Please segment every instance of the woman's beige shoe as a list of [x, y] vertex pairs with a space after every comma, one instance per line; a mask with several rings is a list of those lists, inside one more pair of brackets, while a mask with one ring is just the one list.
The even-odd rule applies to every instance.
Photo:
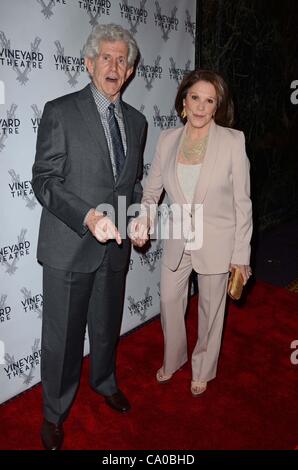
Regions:
[[207, 388], [207, 382], [197, 381], [191, 381], [191, 392], [194, 397], [198, 397], [199, 396], [205, 392]]
[[167, 375], [164, 374], [163, 369], [164, 368], [161, 368], [157, 371], [156, 376], [156, 380], [160, 383], [168, 383], [171, 379], [173, 374]]

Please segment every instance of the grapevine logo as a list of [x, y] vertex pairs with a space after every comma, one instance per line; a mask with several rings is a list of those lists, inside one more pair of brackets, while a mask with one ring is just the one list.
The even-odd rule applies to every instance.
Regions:
[[42, 317], [43, 295], [39, 293], [34, 295], [32, 295], [30, 289], [29, 291], [26, 287], [22, 287], [21, 292], [23, 295], [23, 299], [21, 300], [21, 304], [24, 311], [25, 312], [33, 312], [37, 313], [37, 316], [40, 320]]
[[155, 2], [156, 8], [156, 13], [154, 13], [154, 16], [155, 26], [157, 26], [161, 29], [162, 33], [162, 38], [165, 42], [169, 39], [169, 35], [170, 31], [178, 31], [179, 20], [176, 16], [177, 11], [177, 7], [175, 6], [172, 10], [170, 16], [163, 14], [160, 6], [158, 1]]
[[151, 168], [151, 163], [147, 163], [145, 164], [144, 164], [143, 168], [143, 172], [144, 176], [148, 176], [150, 168]]
[[11, 275], [15, 274], [17, 268], [17, 264], [22, 257], [30, 255], [30, 248], [31, 244], [29, 240], [26, 240], [25, 236], [26, 236], [27, 229], [22, 229], [17, 242], [6, 246], [0, 247], [0, 264], [6, 268], [5, 272]]
[[187, 10], [184, 12], [186, 13], [185, 26], [185, 32], [190, 34], [192, 38], [192, 43], [195, 44], [195, 39], [196, 23], [192, 21], [192, 19], [189, 11]]
[[45, 17], [47, 19], [52, 18], [50, 17], [54, 14], [53, 11], [54, 6], [61, 5], [66, 5], [66, 0], [50, 0], [47, 2], [43, 0], [35, 0], [42, 6], [42, 10], [41, 11]]
[[156, 246], [156, 249], [149, 251], [144, 254], [141, 254], [139, 257], [140, 263], [142, 267], [145, 266], [148, 268], [149, 272], [154, 272], [157, 266], [157, 262], [161, 260], [163, 249], [161, 246], [162, 242], [163, 241], [159, 240]]
[[5, 362], [4, 371], [6, 375], [9, 380], [18, 379], [23, 379], [23, 384], [27, 385], [31, 384], [35, 376], [37, 368], [40, 364], [41, 351], [39, 347], [40, 339], [36, 338], [32, 347], [31, 348], [31, 353], [16, 360], [13, 355], [8, 354], [10, 353], [5, 353], [4, 358]]
[[7, 296], [6, 294], [2, 294], [0, 298], [0, 323], [5, 323], [3, 322], [11, 320], [11, 306], [6, 304]]
[[155, 79], [162, 79], [163, 68], [160, 64], [161, 58], [161, 56], [157, 56], [156, 60], [155, 60], [153, 65], [151, 64], [146, 64], [144, 63], [144, 59], [142, 57], [137, 68], [137, 74], [139, 77], [143, 77], [146, 83], [145, 87], [150, 91], [153, 85], [151, 84], [153, 83]]
[[11, 42], [6, 37], [2, 30], [0, 33], [0, 65], [5, 65], [12, 68], [16, 72], [17, 76], [16, 80], [22, 85], [25, 85], [29, 80], [28, 76], [30, 72], [34, 69], [42, 69], [44, 59], [44, 55], [39, 51], [39, 46], [42, 40], [37, 36], [31, 44], [30, 50], [22, 49], [15, 49], [11, 48]]
[[132, 5], [128, 5], [128, 0], [123, 0], [123, 2], [119, 4], [120, 8], [121, 18], [126, 19], [130, 25], [130, 31], [133, 35], [137, 33], [137, 27], [140, 23], [147, 24], [148, 11], [144, 8], [147, 0], [142, 0], [139, 5], [139, 8]]
[[16, 174], [15, 170], [12, 169], [8, 171], [11, 177], [11, 181], [12, 182], [8, 183], [10, 192], [13, 199], [20, 198], [24, 200], [26, 207], [30, 209], [34, 209], [37, 204], [36, 198], [35, 198], [34, 194], [30, 180], [22, 180], [21, 182], [20, 176]]
[[128, 303], [129, 301], [128, 309], [131, 316], [135, 315], [139, 317], [140, 321], [142, 321], [146, 320], [147, 316], [147, 311], [150, 306], [152, 306], [152, 299], [153, 299], [151, 295], [149, 295], [150, 291], [150, 287], [147, 287], [144, 295], [141, 299], [135, 300], [132, 296], [128, 296]]
[[57, 54], [54, 54], [55, 67], [57, 71], [63, 71], [68, 78], [68, 82], [71, 87], [73, 87], [78, 83], [77, 79], [81, 72], [85, 72], [87, 70], [85, 65], [84, 58], [84, 54], [82, 49], [80, 52], [80, 56], [78, 57], [64, 54], [64, 47], [62, 47], [61, 42], [57, 40], [55, 44], [57, 50]]
[[20, 119], [15, 116], [15, 112], [17, 108], [17, 104], [12, 104], [10, 108], [6, 113], [6, 117], [0, 117], [0, 153], [5, 147], [4, 142], [5, 142], [9, 135], [14, 135], [19, 134], [20, 127], [21, 123]]
[[78, 2], [79, 8], [85, 11], [88, 15], [90, 19], [89, 22], [91, 25], [93, 27], [98, 24], [98, 18], [99, 18], [103, 15], [110, 16], [111, 2], [110, 0], [79, 0]]
[[139, 110], [142, 114], [143, 113], [145, 108], [145, 105], [143, 104], [141, 104]]
[[161, 112], [157, 105], [154, 105], [154, 114], [153, 118], [154, 126], [158, 127], [162, 130], [168, 129], [174, 127], [176, 127], [177, 123], [177, 116], [174, 105], [169, 113], [171, 114], [161, 114]]
[[39, 126], [42, 114], [42, 111], [38, 108], [36, 104], [32, 104], [31, 107], [33, 111], [33, 117], [31, 117], [32, 128], [34, 133], [36, 134]]
[[185, 75], [190, 71], [191, 60], [189, 59], [186, 63], [184, 68], [177, 68], [174, 60], [173, 57], [171, 57], [169, 58], [170, 62], [170, 66], [169, 71], [170, 79], [175, 80], [177, 83], [178, 86]]

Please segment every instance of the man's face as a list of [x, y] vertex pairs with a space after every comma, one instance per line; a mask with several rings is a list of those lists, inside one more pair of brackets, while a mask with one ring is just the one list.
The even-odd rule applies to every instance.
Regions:
[[114, 102], [117, 98], [124, 83], [126, 81], [133, 71], [133, 67], [128, 67], [127, 61], [128, 57], [128, 47], [126, 43], [122, 41], [117, 41], [113, 42], [107, 41], [101, 41], [99, 53], [95, 59], [87, 58], [85, 60], [87, 68], [97, 89], [111, 101]]

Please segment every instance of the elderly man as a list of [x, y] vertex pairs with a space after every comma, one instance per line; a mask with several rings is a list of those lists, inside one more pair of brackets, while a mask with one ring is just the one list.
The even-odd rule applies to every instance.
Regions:
[[46, 449], [56, 450], [62, 447], [63, 439], [63, 423], [68, 414], [79, 384], [86, 325], [87, 323], [90, 342], [90, 384], [94, 391], [103, 396], [106, 403], [116, 411], [127, 412], [130, 408], [130, 403], [118, 387], [115, 372], [115, 351], [121, 324], [126, 274], [130, 253], [130, 242], [117, 225], [117, 221], [127, 215], [118, 213], [118, 197], [126, 198], [126, 206], [140, 201], [142, 194], [140, 180], [143, 166], [142, 157], [147, 124], [143, 114], [121, 100], [120, 92], [124, 84], [131, 75], [138, 52], [137, 44], [129, 32], [116, 24], [97, 25], [87, 40], [85, 48], [85, 62], [92, 80], [84, 89], [46, 103], [39, 128], [32, 183], [35, 194], [43, 207], [40, 226], [37, 257], [43, 266], [44, 305], [43, 310], [41, 375], [43, 388], [44, 416], [41, 432], [42, 443]]

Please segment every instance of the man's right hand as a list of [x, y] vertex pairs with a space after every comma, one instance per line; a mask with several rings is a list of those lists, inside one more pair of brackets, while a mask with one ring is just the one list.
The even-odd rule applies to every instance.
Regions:
[[89, 213], [85, 222], [89, 230], [92, 234], [98, 241], [105, 244], [108, 240], [115, 239], [118, 245], [122, 243], [122, 240], [119, 232], [116, 227], [113, 223], [111, 219], [101, 212], [99, 212], [95, 209], [89, 211]]

